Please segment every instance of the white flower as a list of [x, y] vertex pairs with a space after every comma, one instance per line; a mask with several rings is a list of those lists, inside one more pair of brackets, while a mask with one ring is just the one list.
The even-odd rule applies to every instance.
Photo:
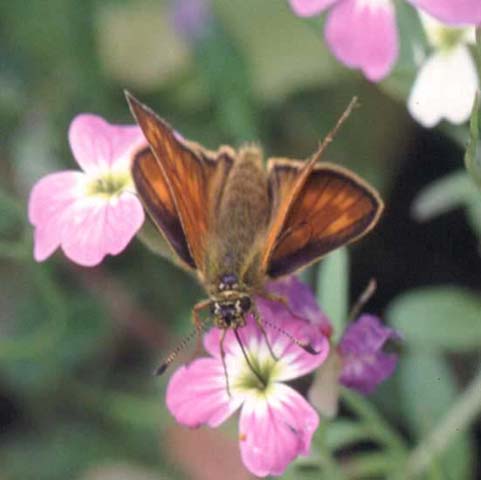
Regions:
[[479, 82], [477, 71], [467, 45], [474, 39], [474, 28], [449, 28], [425, 14], [420, 14], [429, 41], [435, 50], [422, 65], [415, 81], [408, 100], [408, 109], [413, 117], [425, 127], [433, 127], [444, 118], [452, 123], [461, 124], [468, 120], [471, 112]]

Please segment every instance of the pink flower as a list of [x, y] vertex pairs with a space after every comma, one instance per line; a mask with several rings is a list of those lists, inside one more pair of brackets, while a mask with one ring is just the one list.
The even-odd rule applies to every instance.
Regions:
[[50, 174], [38, 181], [32, 189], [29, 200], [29, 220], [35, 228], [34, 235], [34, 258], [38, 261], [43, 261], [48, 257], [60, 246], [68, 258], [81, 265], [88, 266], [98, 265], [107, 254], [115, 255], [121, 253], [144, 222], [144, 212], [141, 204], [136, 195], [130, 173], [130, 162], [133, 151], [147, 144], [139, 127], [110, 125], [100, 117], [90, 114], [80, 114], [72, 121], [69, 131], [69, 141], [74, 156], [83, 171], [63, 171]]
[[[319, 14], [326, 9], [330, 8], [325, 27], [326, 40], [333, 54], [343, 63], [352, 69], [360, 69], [369, 80], [376, 82], [381, 80], [389, 74], [397, 59], [399, 47], [394, 4], [393, 0], [290, 0], [291, 7], [298, 16], [310, 16]], [[411, 4], [435, 16], [446, 23], [455, 24], [465, 23], [474, 24], [481, 24], [481, 2], [477, 0], [408, 0]]]
[[[322, 322], [309, 323], [293, 316], [284, 308], [283, 315], [274, 315], [283, 306], [257, 298], [257, 305], [262, 318], [268, 323], [273, 323], [301, 340], [308, 340], [319, 353], [311, 355], [295, 344], [285, 335], [266, 325], [267, 335], [277, 360], [271, 356], [266, 340], [252, 318], [248, 317], [246, 326], [237, 330], [257, 376], [248, 365], [232, 331], [227, 332], [224, 344], [229, 392], [220, 354], [219, 344], [221, 332], [214, 327], [204, 336], [204, 345], [210, 357], [197, 359], [190, 364], [177, 370], [170, 380], [167, 391], [167, 406], [178, 422], [193, 428], [203, 425], [217, 427], [240, 408], [239, 436], [241, 456], [246, 468], [257, 476], [280, 475], [298, 455], [308, 455], [312, 436], [319, 423], [318, 414], [298, 392], [284, 383], [311, 372], [324, 362], [329, 350], [329, 341], [323, 333]], [[296, 280], [287, 279], [281, 282], [291, 282], [292, 291], [307, 289]]]
[[439, 20], [447, 24], [454, 25], [477, 25], [481, 24], [481, 2], [478, 0], [406, 0], [411, 4], [435, 17]]

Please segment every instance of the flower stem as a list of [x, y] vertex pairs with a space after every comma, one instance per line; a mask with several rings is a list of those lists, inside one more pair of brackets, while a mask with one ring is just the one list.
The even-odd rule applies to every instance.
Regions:
[[465, 430], [477, 416], [481, 411], [481, 367], [479, 372], [438, 425], [412, 452], [408, 459], [408, 470], [410, 478], [418, 476], [427, 469], [437, 455], [445, 450], [456, 435]]
[[393, 450], [396, 454], [403, 455], [406, 451], [405, 443], [400, 435], [394, 430], [390, 426], [367, 400], [360, 395], [343, 388], [342, 397], [348, 407], [356, 413], [374, 438], [380, 441]]

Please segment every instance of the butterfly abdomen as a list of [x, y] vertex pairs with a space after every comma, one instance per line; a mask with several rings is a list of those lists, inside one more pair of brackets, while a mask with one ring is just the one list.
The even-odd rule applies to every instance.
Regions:
[[256, 147], [245, 147], [240, 150], [226, 181], [216, 214], [214, 234], [211, 238], [216, 247], [211, 250], [212, 255], [210, 259], [211, 272], [210, 277], [222, 275], [228, 273], [235, 273], [240, 277], [246, 263], [251, 257], [257, 243], [257, 239], [264, 233], [268, 223], [270, 208], [267, 184], [267, 178], [262, 161], [262, 152]]

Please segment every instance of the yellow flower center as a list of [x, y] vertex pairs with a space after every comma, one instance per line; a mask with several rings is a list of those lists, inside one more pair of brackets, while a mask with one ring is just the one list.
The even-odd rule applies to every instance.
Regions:
[[265, 393], [271, 385], [279, 367], [279, 363], [269, 356], [269, 357], [260, 358], [249, 354], [250, 366], [246, 364], [245, 368], [236, 380], [235, 387], [241, 390], [255, 390], [261, 393]]
[[120, 195], [122, 193], [128, 188], [133, 186], [131, 178], [128, 173], [120, 173], [110, 172], [95, 179], [87, 185], [87, 195], [107, 197], [109, 198]]
[[465, 31], [463, 29], [453, 28], [443, 28], [437, 32], [438, 37], [437, 41], [439, 46], [444, 49], [451, 49], [459, 44], [464, 42]]

